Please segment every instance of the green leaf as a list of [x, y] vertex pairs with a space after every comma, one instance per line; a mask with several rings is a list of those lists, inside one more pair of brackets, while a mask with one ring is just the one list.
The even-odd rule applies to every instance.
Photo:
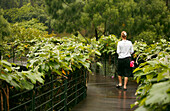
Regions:
[[5, 66], [12, 67], [11, 63], [8, 62], [4, 60], [0, 60], [0, 64], [5, 64]]
[[149, 71], [153, 72], [154, 71], [152, 67], [148, 65], [144, 66], [143, 69], [144, 73], [151, 72]]
[[168, 81], [162, 82], [154, 84], [150, 90], [149, 95], [147, 98], [146, 103], [145, 101], [146, 105], [149, 105], [160, 104], [158, 105], [170, 103], [170, 93], [167, 93], [167, 92], [170, 88], [170, 80]]
[[4, 74], [1, 73], [0, 75], [0, 79], [5, 80], [9, 83], [9, 81], [8, 76], [10, 75]]
[[33, 84], [37, 83], [36, 82], [35, 74], [34, 74], [29, 71], [22, 71], [22, 73], [24, 76], [25, 74], [27, 78], [30, 79]]
[[46, 63], [45, 68], [44, 70], [48, 72], [49, 71], [49, 67]]
[[54, 69], [58, 70], [60, 67], [59, 63], [58, 65], [57, 63], [55, 66], [54, 64]]
[[55, 72], [59, 75], [63, 75], [62, 74], [60, 71], [56, 70], [53, 71]]
[[103, 67], [103, 65], [99, 62], [97, 62], [97, 65], [101, 67]]
[[137, 77], [137, 83], [139, 83], [141, 78], [141, 76]]
[[99, 51], [95, 51], [95, 53], [99, 56], [101, 56], [101, 53]]
[[140, 104], [138, 105], [143, 106], [144, 105], [147, 98], [145, 96], [140, 102]]
[[44, 75], [41, 73], [37, 73], [36, 75], [35, 73], [36, 79], [37, 81], [41, 83], [44, 83], [44, 81], [42, 77]]
[[144, 105], [139, 107], [134, 111], [153, 111], [148, 109], [149, 108], [144, 107]]
[[135, 73], [138, 71], [141, 71], [143, 68], [138, 67], [132, 72]]
[[20, 86], [16, 81], [13, 80], [8, 83], [15, 87], [20, 88], [24, 86]]
[[21, 80], [21, 84], [23, 87], [24, 88], [28, 90], [35, 88], [34, 87], [34, 85], [32, 83], [25, 80]]
[[135, 105], [136, 104], [134, 104], [129, 105], [131, 106], [132, 109]]
[[8, 71], [12, 71], [12, 67], [7, 65], [3, 65], [7, 70]]
[[147, 63], [153, 66], [153, 67], [160, 62], [158, 61], [147, 61]]
[[145, 76], [148, 78], [146, 79], [151, 80], [154, 76], [154, 74], [150, 74]]

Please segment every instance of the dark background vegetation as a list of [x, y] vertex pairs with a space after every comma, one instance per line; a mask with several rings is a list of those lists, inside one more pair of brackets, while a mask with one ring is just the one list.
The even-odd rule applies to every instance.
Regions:
[[0, 13], [1, 17], [0, 18], [0, 24], [2, 27], [0, 28], [1, 36], [9, 35], [8, 34], [7, 30], [2, 30], [7, 26], [3, 26], [5, 19], [12, 24], [19, 22], [19, 23], [32, 20], [33, 18], [38, 20], [38, 23], [42, 23], [49, 28], [44, 29], [50, 33], [53, 31], [58, 34], [65, 33], [70, 33], [77, 34], [79, 31], [84, 37], [91, 38], [95, 36], [98, 41], [101, 35], [105, 35], [114, 34], [118, 37], [120, 36], [120, 32], [123, 30], [127, 31], [129, 39], [133, 41], [142, 39], [148, 43], [152, 43], [154, 41], [158, 41], [162, 38], [169, 39], [170, 32], [169, 27], [170, 18], [169, 11], [169, 0], [120, 0], [70, 0], [12, 0], [0, 0], [0, 8], [3, 9]]

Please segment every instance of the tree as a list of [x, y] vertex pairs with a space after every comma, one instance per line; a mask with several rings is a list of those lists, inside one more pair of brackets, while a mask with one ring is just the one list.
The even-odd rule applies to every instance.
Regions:
[[23, 0], [20, 0], [19, 4], [19, 8], [21, 8], [23, 5]]
[[18, 1], [16, 0], [0, 0], [0, 7], [4, 9], [8, 9], [18, 7]]
[[167, 2], [162, 0], [120, 0], [71, 0], [73, 1], [67, 0], [57, 0], [59, 1], [53, 0], [45, 0], [47, 5], [47, 8], [49, 13], [52, 17], [54, 19], [52, 23], [53, 28], [59, 33], [64, 32], [68, 32], [70, 33], [83, 30], [92, 36], [96, 35], [96, 39], [101, 36], [99, 35], [115, 34], [116, 36], [120, 36], [120, 32], [123, 30], [127, 31], [128, 35], [128, 38], [134, 41], [136, 40], [136, 36], [141, 35], [139, 34], [144, 33], [144, 35], [146, 35], [150, 33], [155, 33], [152, 35], [156, 35], [156, 37], [148, 38], [149, 39], [147, 40], [152, 39], [155, 41], [159, 41], [160, 36], [165, 38], [168, 39], [170, 34], [168, 33], [170, 32], [168, 27], [169, 21], [169, 12], [166, 5]]
[[[134, 30], [137, 33], [134, 35], [139, 35], [139, 34], [144, 32], [145, 31], [151, 31], [155, 33], [156, 37], [153, 38], [155, 38], [154, 41], [159, 41], [160, 37], [159, 39], [160, 36], [166, 38], [164, 39], [168, 39], [169, 34], [169, 30], [170, 30], [168, 27], [169, 22], [170, 22], [168, 18], [170, 16], [166, 6], [166, 3], [164, 1], [160, 0], [146, 0], [148, 1], [141, 0], [143, 1], [138, 1], [138, 2], [134, 19], [135, 19]], [[148, 40], [150, 39], [149, 37]]]
[[[121, 31], [121, 28], [123, 31], [124, 25], [121, 24], [123, 24], [127, 23], [126, 25], [126, 29], [130, 29], [129, 28], [128, 26], [132, 26], [134, 21], [132, 18], [130, 18], [132, 14], [131, 14], [135, 8], [135, 3], [131, 0], [126, 2], [125, 0], [120, 2], [116, 1], [100, 0], [91, 0], [85, 1], [81, 0], [77, 1], [67, 2], [51, 0], [46, 0], [46, 3], [48, 7], [48, 11], [50, 15], [51, 14], [54, 19], [56, 19], [53, 26], [59, 33], [64, 31], [71, 32], [73, 31], [84, 30], [89, 33], [92, 33], [92, 37], [94, 34], [96, 38], [98, 41], [98, 36], [99, 37], [103, 34], [113, 33], [118, 35]], [[81, 4], [79, 10], [75, 11], [70, 9], [74, 6], [78, 7], [77, 3]], [[76, 16], [76, 14], [78, 19], [72, 19]], [[126, 19], [126, 17], [128, 18], [130, 19]], [[128, 10], [126, 9], [129, 8]], [[69, 14], [64, 14], [67, 13]], [[73, 25], [75, 24], [76, 26]]]
[[[10, 29], [9, 24], [6, 19], [4, 19], [3, 15], [3, 11], [4, 10], [0, 9], [0, 27], [1, 25], [0, 30], [0, 41], [3, 41], [5, 38], [6, 35], [7, 37], [10, 33]], [[1, 44], [2, 46], [2, 42], [0, 42]]]
[[10, 34], [10, 28], [9, 24], [6, 19], [3, 18], [3, 11], [4, 10], [0, 9], [0, 42], [1, 40], [0, 45], [0, 58], [1, 60], [1, 55], [3, 48], [2, 44], [3, 46], [3, 41], [7, 38], [4, 38]]
[[84, 27], [87, 31], [88, 29], [94, 32], [96, 39], [97, 40], [98, 40], [100, 36], [104, 34], [104, 35], [109, 31], [107, 30], [110, 25], [110, 23], [109, 22], [118, 16], [118, 10], [111, 4], [113, 4], [111, 0], [111, 2], [107, 0], [89, 0], [83, 8], [82, 16], [81, 17], [81, 21], [84, 26]]
[[[68, 1], [64, 1], [60, 0], [59, 1], [51, 0], [46, 0], [47, 7], [49, 14], [51, 14], [53, 19], [55, 19], [52, 23], [54, 29], [56, 29], [56, 31], [60, 33], [65, 31], [70, 33], [73, 32], [84, 30], [88, 31], [89, 32], [91, 31], [96, 37], [97, 40], [98, 38], [99, 31], [103, 33], [102, 34], [106, 32], [106, 22], [109, 17], [107, 11], [109, 7], [109, 3], [111, 3], [107, 0], [91, 0], [87, 1], [81, 0], [72, 0], [72, 2]], [[113, 13], [108, 13], [111, 14]]]
[[11, 23], [21, 22], [27, 20], [25, 21], [29, 20], [28, 21], [32, 19], [32, 18], [36, 18], [39, 19], [40, 22], [44, 23], [46, 22], [48, 18], [47, 14], [44, 10], [43, 8], [45, 7], [41, 6], [43, 7], [39, 6], [33, 7], [29, 2], [28, 4], [23, 6], [20, 8], [15, 8], [9, 9], [4, 11], [4, 17]]
[[[19, 3], [21, 7], [19, 8], [12, 8], [4, 10], [4, 18], [8, 20], [8, 22], [13, 23], [26, 21], [33, 20], [31, 19], [35, 18], [39, 20], [39, 22], [43, 23], [47, 26], [49, 27], [49, 29], [48, 29], [50, 33], [50, 26], [49, 24], [51, 19], [50, 20], [50, 16], [49, 18], [45, 9], [45, 2], [42, 0], [41, 0], [34, 2], [34, 7], [30, 4], [32, 3], [28, 3], [26, 2], [28, 2], [28, 1], [19, 0], [21, 1], [17, 3]], [[27, 3], [27, 4], [25, 5], [24, 5], [25, 3]]]
[[69, 33], [78, 31], [79, 30], [80, 30], [81, 23], [80, 20], [82, 9], [82, 8], [84, 5], [82, 1], [76, 0], [72, 0], [72, 2], [65, 0], [67, 1], [57, 0], [59, 1], [53, 0], [46, 0], [47, 8], [47, 9], [49, 13], [52, 17], [52, 19], [53, 19], [51, 23], [53, 28], [59, 33], [64, 32], [69, 32]]
[[133, 27], [135, 22], [134, 17], [135, 10], [137, 7], [137, 3], [133, 1], [135, 0], [120, 0], [122, 1], [117, 0], [113, 2], [113, 6], [118, 10], [117, 16], [118, 17], [112, 16], [116, 18], [110, 20], [109, 23], [110, 24], [108, 29], [110, 33], [112, 33], [118, 36], [120, 36], [121, 31], [125, 30], [128, 34], [128, 39], [130, 39], [134, 33], [134, 29]]

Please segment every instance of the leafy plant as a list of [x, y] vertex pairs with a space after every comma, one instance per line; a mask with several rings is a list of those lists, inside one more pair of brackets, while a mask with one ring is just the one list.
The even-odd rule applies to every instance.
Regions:
[[135, 52], [134, 57], [136, 58], [136, 62], [139, 63], [137, 62], [141, 60], [143, 61], [147, 61], [152, 59], [156, 57], [161, 51], [165, 51], [165, 52], [169, 51], [169, 44], [170, 44], [167, 40], [163, 39], [160, 39], [160, 42], [156, 42], [156, 43], [148, 45], [144, 42], [141, 42], [135, 41], [134, 46], [134, 50]]
[[13, 23], [27, 21], [32, 20], [32, 18], [34, 18], [38, 19], [41, 23], [45, 23], [46, 22], [48, 18], [47, 14], [44, 9], [46, 7], [36, 5], [36, 7], [34, 7], [30, 4], [32, 3], [28, 3], [19, 8], [14, 8], [6, 9], [4, 15], [4, 17], [9, 21], [7, 22]]
[[10, 26], [6, 19], [3, 17], [3, 11], [4, 10], [0, 9], [0, 42], [1, 40], [0, 45], [0, 55], [1, 57], [1, 52], [3, 49], [3, 42], [5, 38], [6, 40], [6, 38], [10, 33]]
[[12, 63], [12, 64], [4, 60], [0, 60], [0, 77], [1, 83], [0, 81], [1, 86], [3, 86], [2, 82], [5, 81], [16, 88], [25, 89], [33, 89], [34, 85], [35, 83], [36, 85], [36, 82], [44, 83], [43, 76], [45, 76], [41, 73], [37, 73], [35, 74], [34, 72], [34, 74], [30, 71], [24, 71], [20, 72], [17, 70], [21, 68], [19, 67], [15, 67], [15, 64]]
[[169, 42], [165, 40], [161, 40], [161, 42], [160, 43], [152, 44], [144, 50], [140, 52], [143, 53], [146, 55], [143, 59], [148, 60], [145, 62], [140, 64], [139, 67], [134, 70], [136, 80], [140, 84], [136, 92], [137, 96], [137, 101], [136, 103], [140, 106], [135, 110], [138, 111], [144, 110], [148, 111], [154, 109], [160, 111], [164, 110], [168, 110], [168, 108], [170, 104], [170, 85], [169, 87], [170, 81], [170, 63], [169, 65], [170, 59], [169, 46], [170, 46]]
[[34, 46], [30, 47], [30, 52], [28, 55], [29, 59], [30, 57], [29, 64], [26, 66], [32, 68], [33, 73], [34, 71], [44, 73], [44, 74], [48, 72], [56, 73], [61, 76], [66, 76], [66, 72], [68, 75], [70, 71], [73, 71], [77, 68], [81, 69], [79, 68], [83, 67], [90, 71], [90, 65], [89, 56], [94, 53], [100, 55], [100, 53], [95, 49], [91, 49], [91, 47], [90, 45], [86, 45], [82, 43], [75, 42], [75, 40], [69, 39], [66, 40], [66, 38], [60, 39], [51, 38], [49, 39], [43, 38], [42, 40], [38, 40]]
[[[100, 52], [95, 48], [90, 45], [87, 45], [83, 43], [76, 41], [76, 37], [73, 37], [68, 39], [64, 38], [60, 39], [52, 38], [36, 38], [29, 41], [30, 47], [27, 47], [23, 44], [18, 44], [17, 48], [18, 52], [21, 52], [20, 56], [22, 56], [22, 52], [24, 52], [26, 48], [29, 52], [27, 56], [29, 60], [27, 65], [28, 71], [24, 71], [20, 72], [18, 71], [19, 67], [15, 67], [17, 66], [1, 59], [1, 70], [0, 79], [5, 81], [11, 85], [17, 88], [26, 89], [31, 89], [35, 86], [32, 84], [36, 84], [36, 82], [43, 83], [44, 83], [44, 79], [45, 75], [49, 75], [53, 73], [59, 74], [57, 75], [67, 77], [66, 75], [70, 73], [71, 71], [75, 71], [78, 67], [79, 69], [83, 67], [90, 71], [90, 61], [91, 63], [90, 55], [95, 54], [99, 55], [100, 57]], [[15, 44], [20, 42], [18, 42], [16, 40]]]
[[[16, 23], [13, 25], [12, 26], [11, 38], [10, 42], [14, 42], [14, 40], [17, 44], [18, 43], [20, 42], [18, 41], [27, 42], [35, 38], [44, 37], [42, 36], [48, 32], [42, 30], [38, 30], [40, 29], [35, 27], [34, 26], [33, 24], [29, 24], [29, 26], [25, 24], [25, 22], [21, 23]], [[35, 23], [37, 27], [44, 27], [40, 24], [37, 24]], [[19, 42], [16, 42], [17, 41]]]
[[110, 54], [112, 55], [116, 53], [117, 45], [118, 40], [115, 35], [103, 36], [105, 35], [101, 36], [100, 40], [99, 38], [98, 47], [99, 51], [103, 54], [105, 53]]
[[136, 38], [138, 38], [138, 40], [141, 40], [146, 41], [147, 44], [151, 44], [155, 41], [153, 40], [159, 39], [156, 34], [155, 32], [147, 31], [143, 31], [145, 32], [141, 32]]

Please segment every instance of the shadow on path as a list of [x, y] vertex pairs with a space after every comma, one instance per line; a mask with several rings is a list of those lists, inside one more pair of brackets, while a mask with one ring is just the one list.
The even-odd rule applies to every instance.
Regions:
[[89, 80], [87, 86], [87, 95], [86, 99], [85, 99], [73, 108], [71, 111], [134, 111], [134, 108], [132, 109], [131, 110], [130, 105], [134, 103], [136, 99], [135, 94], [135, 92], [137, 88], [137, 83], [132, 81], [130, 81], [128, 82], [127, 91], [123, 91], [122, 89], [118, 89], [114, 86], [117, 84], [117, 79], [115, 78], [113, 79], [109, 77], [106, 77], [98, 75], [90, 75]]

